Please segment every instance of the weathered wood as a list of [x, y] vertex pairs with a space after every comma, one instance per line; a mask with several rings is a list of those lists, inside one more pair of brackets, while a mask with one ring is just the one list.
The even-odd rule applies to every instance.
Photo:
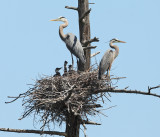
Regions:
[[[82, 44], [85, 41], [89, 41], [90, 39], [90, 27], [89, 14], [91, 10], [90, 8], [89, 10], [89, 4], [88, 0], [78, 0], [78, 8], [79, 22], [79, 26], [80, 40]], [[81, 124], [80, 120], [78, 116], [75, 116], [73, 112], [71, 112], [66, 115], [66, 132], [68, 137], [79, 137], [80, 124]], [[84, 71], [89, 69], [90, 67], [90, 59], [91, 55], [90, 48], [85, 50], [84, 51], [86, 59], [86, 63], [84, 64], [80, 61], [78, 64], [78, 70], [80, 71]], [[84, 45], [87, 46], [91, 46], [89, 42], [88, 45]]]
[[[83, 44], [84, 41], [89, 41], [90, 39], [90, 27], [89, 14], [91, 9], [89, 9], [89, 4], [88, 0], [78, 0], [78, 7], [79, 11], [78, 9], [79, 21], [80, 40]], [[80, 61], [78, 65], [78, 70], [83, 71], [88, 70], [90, 67], [90, 59], [91, 53], [90, 49], [88, 49], [84, 51], [86, 59], [86, 63], [84, 64], [83, 65]], [[90, 43], [86, 46], [91, 46]]]

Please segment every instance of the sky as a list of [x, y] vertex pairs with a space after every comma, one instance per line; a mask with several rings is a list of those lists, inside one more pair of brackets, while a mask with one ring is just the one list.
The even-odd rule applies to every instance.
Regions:
[[[43, 75], [54, 75], [54, 68], [63, 66], [64, 59], [71, 63], [71, 59], [70, 54], [65, 45], [61, 40], [59, 36], [58, 29], [61, 22], [51, 22], [48, 20], [63, 16], [69, 20], [69, 26], [65, 28], [64, 33], [72, 32], [74, 34], [79, 37], [78, 16], [76, 11], [65, 9], [64, 6], [77, 6], [77, 0], [19, 0], [0, 0], [0, 65], [1, 69], [0, 74], [0, 106], [1, 110], [0, 117], [0, 128], [31, 129], [39, 129], [39, 125], [33, 127], [33, 117], [31, 116], [21, 121], [17, 119], [23, 114], [22, 99], [10, 104], [5, 104], [6, 101], [11, 101], [6, 96], [16, 96], [28, 90], [30, 86], [26, 84], [33, 84], [35, 79], [39, 78]], [[117, 44], [121, 50], [112, 67], [111, 75], [128, 78], [120, 80], [116, 85], [118, 89], [122, 89], [128, 86], [130, 87], [128, 89], [147, 91], [148, 86], [152, 87], [160, 84], [160, 53], [159, 55], [160, 48], [159, 44], [160, 20], [159, 16], [160, 10], [159, 6], [160, 2], [159, 0], [106, 0], [102, 1], [96, 0], [90, 0], [90, 2], [94, 2], [95, 4], [89, 6], [92, 10], [90, 14], [91, 30], [91, 37], [98, 37], [100, 42], [91, 44], [98, 47], [91, 52], [93, 53], [100, 51], [101, 53], [95, 57], [99, 63], [106, 50], [110, 48], [108, 41], [115, 37], [128, 43], [123, 44]], [[102, 124], [101, 126], [87, 126], [87, 132], [88, 137], [107, 137], [105, 136], [114, 137], [152, 137], [159, 137], [160, 117], [160, 99], [155, 97], [150, 96], [127, 94], [116, 94], [112, 93], [111, 102], [104, 103], [104, 108], [116, 105], [116, 107], [103, 112], [109, 117], [100, 116], [92, 118], [93, 120]], [[23, 134], [0, 132], [0, 137], [27, 137], [28, 135], [31, 137], [37, 137], [40, 135], [32, 134]], [[59, 128], [55, 127], [55, 131], [65, 131], [63, 126]], [[160, 95], [160, 89], [151, 91]], [[80, 137], [84, 136], [82, 129], [80, 135]], [[93, 59], [91, 64], [94, 64], [95, 59]]]

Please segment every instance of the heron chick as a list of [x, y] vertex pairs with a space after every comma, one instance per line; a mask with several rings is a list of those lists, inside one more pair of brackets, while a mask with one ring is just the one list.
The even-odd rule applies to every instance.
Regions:
[[55, 73], [59, 72], [59, 70], [63, 67], [58, 68], [58, 66], [55, 70]]
[[108, 75], [110, 79], [110, 72], [112, 64], [115, 59], [118, 55], [119, 54], [119, 50], [118, 46], [112, 44], [115, 43], [126, 43], [125, 41], [121, 41], [115, 38], [114, 38], [112, 39], [111, 39], [109, 44], [111, 48], [115, 49], [115, 51], [114, 51], [110, 49], [106, 51], [100, 62], [99, 66], [98, 79], [102, 79], [102, 77], [107, 70], [107, 77]]
[[61, 76], [60, 72], [58, 71], [63, 67], [58, 68], [58, 66], [55, 70], [56, 75], [55, 73], [54, 77], [57, 76]]
[[67, 66], [68, 62], [66, 60], [64, 63], [64, 73], [68, 72], [67, 71]]

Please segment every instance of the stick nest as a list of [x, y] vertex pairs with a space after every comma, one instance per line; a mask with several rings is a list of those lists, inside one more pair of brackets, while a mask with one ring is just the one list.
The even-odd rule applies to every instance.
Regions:
[[46, 76], [35, 81], [35, 84], [26, 92], [20, 95], [19, 97], [23, 97], [23, 106], [25, 106], [25, 111], [21, 119], [22, 119], [29, 115], [33, 112], [35, 112], [35, 115], [39, 115], [41, 118], [40, 122], [44, 122], [42, 127], [44, 127], [52, 121], [53, 122], [57, 122], [60, 124], [64, 121], [66, 121], [66, 116], [68, 113], [72, 113], [75, 115], [79, 115], [82, 120], [82, 121], [88, 119], [89, 114], [91, 116], [96, 115], [99, 111], [97, 108], [101, 107], [101, 105], [97, 104], [102, 94], [93, 94], [94, 92], [100, 88], [106, 88], [106, 82], [103, 80], [98, 80], [97, 77], [97, 69], [96, 71], [88, 72], [74, 72], [65, 76]]

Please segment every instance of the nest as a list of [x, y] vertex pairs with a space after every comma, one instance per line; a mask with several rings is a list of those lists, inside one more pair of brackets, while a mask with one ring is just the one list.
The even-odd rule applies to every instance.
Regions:
[[102, 99], [102, 94], [94, 94], [94, 92], [100, 88], [106, 88], [106, 81], [104, 80], [98, 80], [97, 77], [97, 70], [95, 70], [91, 72], [81, 72], [81, 73], [74, 71], [73, 73], [62, 76], [46, 76], [35, 81], [35, 84], [26, 92], [20, 95], [23, 99], [23, 105], [25, 109], [24, 113], [21, 119], [22, 119], [34, 112], [36, 117], [37, 115], [41, 117], [40, 122], [44, 122], [41, 128], [44, 128], [46, 126], [51, 122], [56, 122], [61, 125], [63, 123], [62, 122], [66, 121], [66, 115], [69, 113], [73, 113], [74, 115], [78, 115], [83, 120], [87, 120], [89, 116], [93, 116], [100, 112], [99, 111], [98, 108], [102, 106], [101, 105], [97, 103], [101, 97]]

